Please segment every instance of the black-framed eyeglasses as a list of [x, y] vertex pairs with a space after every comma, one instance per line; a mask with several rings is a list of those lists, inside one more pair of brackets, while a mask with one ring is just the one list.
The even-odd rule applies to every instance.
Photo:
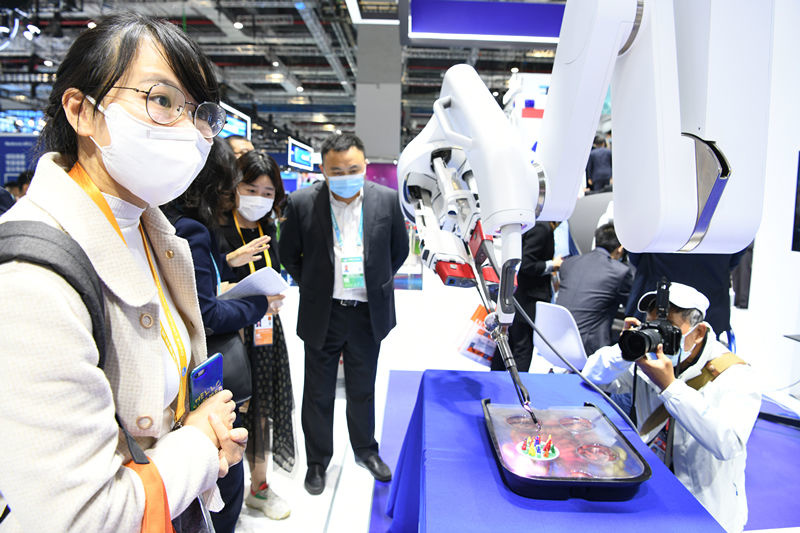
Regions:
[[156, 83], [147, 90], [130, 87], [115, 86], [114, 88], [130, 90], [140, 93], [146, 94], [146, 111], [149, 117], [158, 124], [165, 125], [173, 124], [180, 118], [187, 106], [194, 106], [194, 111], [187, 111], [188, 116], [192, 119], [195, 126], [205, 138], [213, 138], [221, 131], [226, 122], [226, 111], [219, 105], [212, 102], [204, 102], [198, 105], [187, 101], [184, 93], [176, 87], [163, 83]]

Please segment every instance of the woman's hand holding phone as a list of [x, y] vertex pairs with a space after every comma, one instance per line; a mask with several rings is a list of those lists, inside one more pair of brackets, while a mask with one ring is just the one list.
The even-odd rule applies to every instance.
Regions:
[[228, 390], [222, 390], [202, 402], [199, 407], [187, 414], [184, 421], [184, 426], [193, 426], [200, 430], [211, 440], [215, 447], [220, 448], [220, 439], [217, 431], [215, 431], [210, 422], [210, 416], [214, 414], [226, 430], [231, 430], [235, 417], [235, 404], [232, 399], [232, 393]]
[[241, 461], [246, 445], [248, 437], [248, 431], [244, 428], [231, 428], [222, 422], [215, 413], [211, 413], [208, 417], [209, 423], [216, 435], [219, 443], [219, 467], [218, 478], [226, 477], [230, 466], [237, 464]]

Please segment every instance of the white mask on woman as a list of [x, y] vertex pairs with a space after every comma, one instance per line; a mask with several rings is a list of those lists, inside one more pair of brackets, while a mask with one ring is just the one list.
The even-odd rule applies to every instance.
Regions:
[[266, 198], [262, 196], [242, 195], [237, 192], [238, 202], [238, 206], [237, 210], [242, 217], [249, 221], [254, 222], [259, 220], [265, 216], [270, 212], [273, 206], [274, 198]]
[[[194, 127], [179, 127], [155, 126], [135, 118], [119, 104], [113, 103], [104, 109], [102, 105], [95, 106], [104, 115], [111, 141], [109, 145], [103, 147], [90, 137], [100, 150], [106, 170], [115, 181], [152, 207], [162, 205], [180, 196], [189, 186], [204, 166], [212, 144]], [[94, 98], [87, 96], [87, 100], [95, 104]]]

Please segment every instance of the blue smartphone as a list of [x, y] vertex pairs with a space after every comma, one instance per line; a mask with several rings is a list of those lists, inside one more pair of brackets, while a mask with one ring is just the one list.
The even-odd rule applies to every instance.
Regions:
[[223, 389], [223, 357], [221, 353], [216, 353], [191, 371], [189, 379], [190, 410], [194, 410], [206, 399], [212, 396]]

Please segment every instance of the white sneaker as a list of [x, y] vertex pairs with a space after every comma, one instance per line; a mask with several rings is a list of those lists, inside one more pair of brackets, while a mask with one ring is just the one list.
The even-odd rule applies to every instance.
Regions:
[[281, 520], [286, 518], [290, 515], [291, 510], [286, 501], [279, 496], [269, 487], [254, 494], [249, 491], [245, 499], [245, 504], [249, 507], [260, 510], [269, 518], [273, 520]]

